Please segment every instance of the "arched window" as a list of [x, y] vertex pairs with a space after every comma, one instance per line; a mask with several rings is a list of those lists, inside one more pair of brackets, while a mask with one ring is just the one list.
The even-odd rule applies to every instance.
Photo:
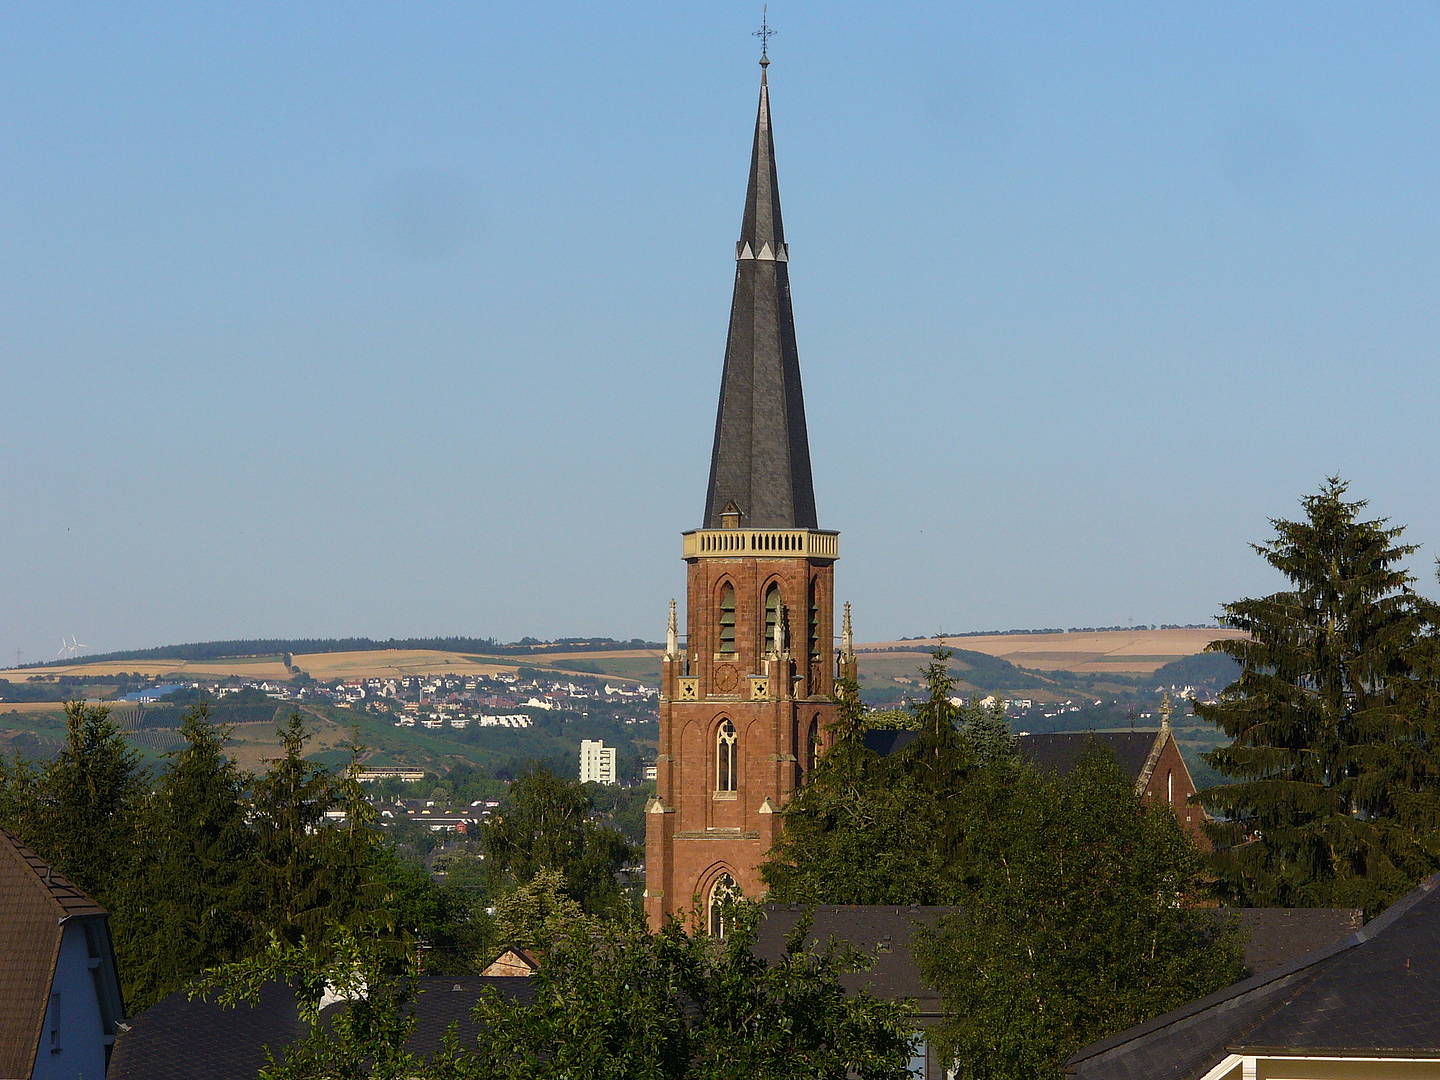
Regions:
[[1173, 770], [1167, 770], [1167, 804], [1174, 806], [1174, 777]]
[[737, 736], [734, 724], [726, 718], [718, 727], [716, 735], [716, 790], [726, 792], [737, 791]]
[[765, 614], [765, 629], [763, 651], [768, 652], [773, 649], [776, 629], [782, 617], [783, 604], [780, 590], [778, 584], [772, 582], [766, 591], [764, 604]]
[[723, 938], [726, 931], [724, 906], [739, 896], [740, 892], [733, 877], [727, 873], [722, 873], [717, 879], [711, 889], [708, 904], [708, 929], [712, 937]]
[[736, 652], [736, 593], [733, 585], [727, 582], [722, 589], [720, 599], [718, 652], [725, 654], [732, 654]]
[[805, 773], [807, 780], [818, 762], [821, 745], [819, 718], [815, 717], [810, 723], [805, 746]]
[[820, 646], [820, 600], [819, 579], [811, 582], [809, 601], [808, 639], [808, 654], [811, 664], [818, 664], [821, 659]]

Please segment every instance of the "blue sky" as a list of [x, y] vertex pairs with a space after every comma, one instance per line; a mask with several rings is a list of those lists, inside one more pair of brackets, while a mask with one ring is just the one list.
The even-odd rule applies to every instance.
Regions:
[[[97, 649], [257, 635], [661, 635], [666, 601], [684, 590], [678, 533], [700, 522], [757, 80], [754, 4], [134, 4], [8, 4], [0, 57], [1, 262], [0, 658], [46, 659], [70, 633]], [[1440, 260], [1440, 8], [1427, 4], [895, 3], [884, 9], [840, 1], [770, 5], [777, 150], [822, 525], [843, 531], [838, 594], [854, 601], [861, 638], [983, 628], [1205, 620], [1225, 601], [1278, 585], [1248, 546], [1333, 472], [1424, 546], [1412, 567], [1432, 595], [1440, 509], [1433, 495]]]

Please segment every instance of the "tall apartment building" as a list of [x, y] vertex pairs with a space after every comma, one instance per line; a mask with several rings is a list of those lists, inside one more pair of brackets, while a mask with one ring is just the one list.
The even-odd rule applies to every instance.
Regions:
[[617, 783], [616, 748], [608, 747], [600, 740], [582, 740], [580, 748], [579, 767], [579, 779], [582, 783], [589, 782], [612, 784]]

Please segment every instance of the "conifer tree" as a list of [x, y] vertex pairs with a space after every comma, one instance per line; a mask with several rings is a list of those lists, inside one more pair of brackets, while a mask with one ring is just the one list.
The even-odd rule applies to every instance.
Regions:
[[1228, 654], [1241, 663], [1240, 677], [1212, 704], [1197, 703], [1196, 713], [1219, 726], [1233, 741], [1206, 756], [1206, 761], [1233, 781], [1200, 793], [1201, 804], [1223, 820], [1210, 827], [1223, 890], [1242, 903], [1282, 905], [1347, 904], [1376, 911], [1437, 865], [1437, 749], [1433, 679], [1423, 670], [1437, 620], [1434, 606], [1416, 595], [1401, 561], [1417, 549], [1400, 541], [1403, 529], [1380, 519], [1362, 519], [1365, 502], [1346, 500], [1346, 483], [1330, 477], [1319, 492], [1303, 499], [1304, 517], [1296, 521], [1274, 519], [1275, 538], [1253, 547], [1290, 582], [1286, 590], [1225, 605], [1221, 622], [1247, 636], [1213, 642], [1209, 650]]
[[255, 908], [258, 892], [253, 868], [254, 836], [245, 819], [244, 796], [252, 778], [224, 755], [225, 733], [214, 726], [204, 705], [185, 714], [181, 730], [187, 745], [169, 755], [169, 769], [163, 773], [141, 817], [147, 855], [137, 867], [130, 904], [114, 915], [116, 946], [126, 983], [126, 1000], [134, 1007], [143, 1007], [184, 985], [206, 968], [238, 959], [253, 939], [245, 915]]
[[[382, 840], [373, 826], [373, 814], [354, 780], [354, 765], [344, 779], [302, 756], [309, 734], [297, 713], [280, 732], [285, 755], [271, 762], [269, 770], [254, 783], [251, 805], [262, 901], [252, 916], [257, 934], [272, 933], [291, 945], [305, 938], [318, 942], [330, 926], [363, 927], [388, 934], [395, 929], [386, 909], [381, 883], [372, 873]], [[329, 824], [328, 812], [343, 811], [343, 825]]]
[[130, 880], [137, 854], [136, 817], [148, 789], [148, 778], [138, 756], [110, 717], [108, 707], [72, 702], [66, 704], [66, 743], [57, 758], [30, 774], [18, 796], [15, 829], [22, 840], [93, 898], [113, 910]]

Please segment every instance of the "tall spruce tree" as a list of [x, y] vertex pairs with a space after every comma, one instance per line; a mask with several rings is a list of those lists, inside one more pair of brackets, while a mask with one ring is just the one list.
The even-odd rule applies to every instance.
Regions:
[[1209, 648], [1239, 660], [1241, 675], [1213, 704], [1198, 703], [1196, 713], [1220, 727], [1233, 741], [1205, 756], [1207, 762], [1234, 782], [1208, 788], [1198, 798], [1220, 821], [1210, 827], [1222, 892], [1240, 903], [1281, 905], [1347, 904], [1377, 911], [1436, 866], [1440, 824], [1436, 795], [1440, 769], [1433, 664], [1437, 608], [1415, 594], [1402, 562], [1416, 547], [1399, 542], [1404, 528], [1361, 516], [1366, 502], [1346, 500], [1346, 483], [1330, 477], [1319, 492], [1303, 499], [1303, 519], [1273, 519], [1275, 537], [1254, 549], [1291, 583], [1288, 590], [1224, 605], [1221, 622], [1246, 636], [1214, 642]]
[[[385, 884], [372, 873], [380, 856], [381, 836], [373, 826], [374, 814], [356, 783], [354, 762], [344, 778], [302, 756], [309, 734], [297, 713], [280, 732], [285, 752], [254, 785], [251, 803], [261, 900], [251, 918], [258, 934], [270, 933], [289, 943], [322, 940], [330, 926], [369, 929], [390, 936], [396, 927], [386, 904]], [[326, 819], [332, 810], [343, 813], [343, 823], [335, 826]]]
[[244, 799], [251, 778], [224, 755], [225, 733], [215, 727], [203, 705], [185, 714], [181, 730], [187, 745], [169, 755], [169, 769], [162, 774], [142, 816], [148, 855], [137, 866], [129, 904], [115, 915], [116, 945], [126, 983], [126, 1001], [141, 1008], [182, 987], [206, 968], [241, 958], [253, 938], [245, 915], [255, 909], [259, 890], [254, 871], [254, 835], [246, 821]]
[[105, 708], [72, 701], [66, 704], [66, 744], [57, 757], [35, 771], [17, 763], [11, 777], [18, 787], [14, 797], [12, 827], [24, 841], [83, 890], [112, 910], [125, 899], [123, 894], [130, 882], [139, 852], [137, 841], [137, 818], [148, 789], [148, 779], [138, 754], [130, 747]]

